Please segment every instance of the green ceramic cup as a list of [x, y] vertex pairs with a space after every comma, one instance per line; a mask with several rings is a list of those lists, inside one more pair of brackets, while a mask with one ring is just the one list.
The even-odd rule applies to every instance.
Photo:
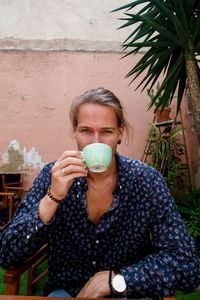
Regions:
[[103, 172], [108, 168], [111, 162], [112, 158], [112, 150], [110, 146], [106, 144], [100, 143], [95, 143], [85, 146], [81, 152], [82, 155], [86, 165], [88, 169], [92, 172], [98, 173]]

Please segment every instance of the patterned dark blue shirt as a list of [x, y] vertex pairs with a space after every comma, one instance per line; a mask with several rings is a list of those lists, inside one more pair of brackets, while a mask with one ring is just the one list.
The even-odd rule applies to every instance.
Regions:
[[162, 176], [154, 169], [138, 161], [117, 154], [119, 169], [119, 179], [113, 194], [113, 202], [111, 208], [102, 216], [98, 225], [93, 224], [89, 219], [86, 198], [87, 184], [85, 178], [81, 177], [75, 180], [69, 191], [65, 202], [60, 205], [53, 220], [48, 224], [43, 224], [38, 215], [38, 208], [40, 200], [44, 197], [51, 182], [51, 170], [53, 163], [47, 164], [33, 183], [32, 192], [26, 196], [17, 210], [13, 220], [6, 226], [1, 240], [0, 259], [0, 264], [3, 268], [7, 269], [20, 264], [34, 253], [46, 241], [49, 245], [49, 268], [48, 285], [49, 291], [59, 288], [63, 288], [75, 297], [85, 283], [98, 271], [113, 269], [120, 269], [125, 278], [128, 289], [128, 294], [137, 297], [157, 295], [172, 295], [177, 288], [187, 292], [194, 290], [200, 281], [200, 263], [196, 253], [193, 239], [188, 235], [168, 189], [165, 184]]

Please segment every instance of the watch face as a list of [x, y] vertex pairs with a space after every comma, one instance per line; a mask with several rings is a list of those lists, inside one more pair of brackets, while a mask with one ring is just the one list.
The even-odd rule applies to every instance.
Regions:
[[115, 291], [119, 293], [121, 293], [125, 291], [126, 289], [126, 283], [124, 277], [120, 274], [118, 274], [114, 276], [112, 280], [112, 286]]

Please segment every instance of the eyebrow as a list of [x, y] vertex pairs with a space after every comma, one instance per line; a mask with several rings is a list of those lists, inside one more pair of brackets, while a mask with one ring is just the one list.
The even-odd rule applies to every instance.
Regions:
[[107, 130], [114, 130], [116, 128], [114, 127], [104, 127], [100, 129]]
[[[115, 127], [109, 127], [108, 126], [100, 128], [100, 130], [115, 130]], [[78, 126], [76, 126], [80, 129], [90, 129], [93, 127], [82, 125]]]

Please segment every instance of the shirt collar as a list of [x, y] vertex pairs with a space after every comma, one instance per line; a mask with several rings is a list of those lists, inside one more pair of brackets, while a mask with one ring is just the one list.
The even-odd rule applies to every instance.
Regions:
[[[118, 181], [116, 186], [113, 192], [113, 194], [118, 194], [122, 192], [123, 190], [123, 186], [130, 181], [129, 180], [128, 181], [129, 175], [127, 172], [127, 164], [134, 160], [131, 160], [133, 159], [124, 156], [116, 152], [116, 157], [118, 169]], [[88, 188], [87, 183], [85, 177], [80, 177], [74, 180], [73, 186], [74, 188], [80, 190], [80, 189], [85, 192]], [[136, 173], [134, 177], [138, 177]]]

